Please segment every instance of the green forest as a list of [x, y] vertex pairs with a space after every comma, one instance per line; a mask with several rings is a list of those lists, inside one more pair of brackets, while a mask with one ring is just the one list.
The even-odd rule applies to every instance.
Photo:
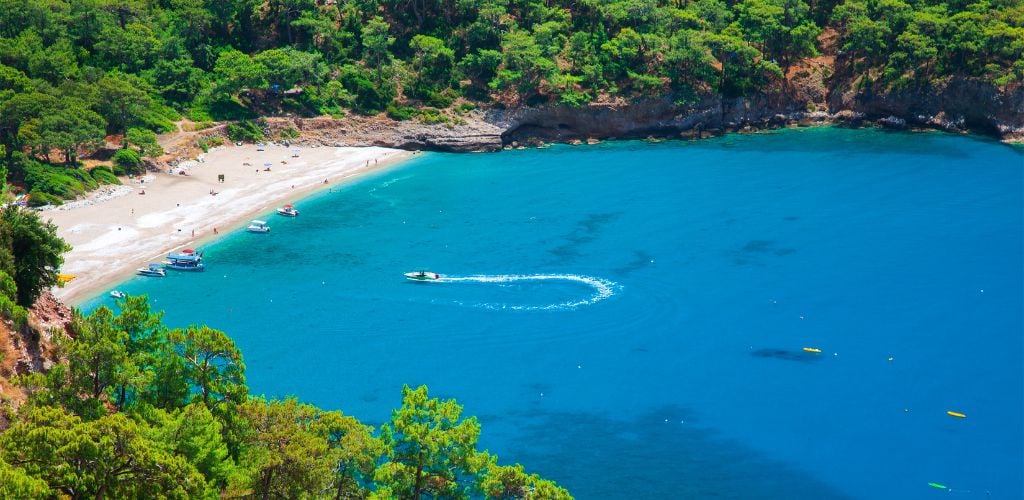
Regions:
[[[429, 398], [426, 386], [402, 389], [400, 407], [376, 429], [338, 411], [325, 411], [292, 398], [278, 400], [252, 396], [247, 388], [242, 353], [225, 333], [202, 325], [172, 329], [163, 324], [161, 313], [151, 311], [147, 297], [125, 297], [117, 302], [118, 313], [102, 306], [87, 316], [77, 312], [67, 331], [51, 331], [59, 362], [44, 372], [25, 373], [9, 381], [22, 389], [27, 399], [16, 407], [0, 397], [0, 498], [331, 498], [338, 499], [503, 498], [570, 499], [569, 492], [518, 465], [499, 465], [498, 457], [476, 448], [482, 428], [475, 417], [466, 418], [456, 401]], [[26, 323], [27, 312], [45, 288], [54, 285], [68, 245], [56, 235], [56, 227], [41, 220], [36, 212], [9, 205], [0, 212], [0, 314], [8, 327], [41, 336]]]
[[[708, 96], [743, 97], [782, 92], [789, 69], [829, 49], [859, 88], [923, 90], [949, 76], [978, 78], [1004, 88], [1024, 82], [1024, 3], [1020, 0], [41, 0], [0, 0], [0, 180], [5, 198], [27, 193], [30, 205], [56, 204], [144, 169], [144, 160], [164, 154], [157, 138], [185, 117], [201, 128], [229, 120], [231, 140], [262, 140], [261, 117], [378, 114], [430, 124], [454, 124], [475, 108], [551, 104], [575, 107], [598, 101], [670, 95], [678, 103], [694, 103]], [[403, 389], [390, 420], [374, 428], [340, 412], [320, 409], [293, 399], [271, 400], [249, 394], [242, 355], [226, 333], [200, 325], [172, 329], [142, 296], [119, 300], [119, 313], [103, 307], [86, 316], [78, 313], [68, 331], [54, 337], [62, 363], [45, 372], [16, 377], [28, 400], [16, 410], [1, 404], [0, 489], [1, 498], [205, 497], [388, 498], [571, 498], [563, 488], [476, 448], [481, 426], [454, 401], [430, 398], [425, 387]], [[56, 279], [67, 245], [33, 212], [10, 206], [0, 211], [0, 315], [14, 330], [26, 330], [27, 310]], [[90, 165], [82, 160], [104, 150], [109, 153]]]
[[[142, 158], [162, 154], [154, 134], [174, 129], [174, 122], [184, 116], [205, 127], [217, 121], [251, 120], [284, 113], [302, 116], [388, 113], [393, 119], [455, 124], [463, 113], [480, 106], [516, 106], [552, 103], [578, 107], [592, 101], [668, 95], [685, 104], [713, 94], [733, 97], [778, 92], [785, 73], [794, 63], [821, 52], [825, 38], [860, 85], [880, 89], [921, 88], [950, 75], [977, 77], [1006, 87], [1024, 80], [1024, 2], [1017, 0], [175, 0], [0, 0], [0, 170], [37, 204], [59, 203], [103, 183], [117, 182], [113, 175], [139, 171]], [[79, 156], [96, 152], [110, 135], [122, 150], [99, 172], [75, 172]], [[260, 140], [263, 128], [243, 121], [231, 130], [232, 139]]]

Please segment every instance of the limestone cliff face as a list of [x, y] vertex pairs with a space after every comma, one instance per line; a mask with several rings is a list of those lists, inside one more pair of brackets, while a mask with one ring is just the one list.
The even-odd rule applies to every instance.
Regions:
[[[837, 62], [834, 56], [821, 56], [793, 64], [783, 81], [766, 93], [737, 99], [708, 94], [694, 102], [681, 103], [669, 96], [592, 103], [577, 108], [561, 105], [526, 106], [510, 108], [495, 106], [456, 117], [451, 124], [424, 124], [417, 120], [395, 121], [382, 114], [374, 116], [351, 115], [341, 118], [267, 118], [271, 137], [286, 129], [297, 129], [302, 135], [292, 143], [334, 146], [382, 146], [406, 149], [460, 152], [497, 150], [510, 145], [597, 139], [657, 137], [696, 138], [729, 132], [800, 124], [838, 122], [854, 125], [869, 123], [898, 128], [921, 127], [987, 134], [1010, 142], [1024, 142], [1024, 84], [1002, 89], [980, 79], [954, 77], [921, 88], [884, 92], [858, 82], [859, 76], [835, 72], [850, 65]], [[174, 144], [164, 144], [169, 154], [152, 165], [156, 168], [198, 155], [197, 139], [215, 135], [224, 136], [227, 128], [222, 125], [195, 134], [178, 136]]]
[[911, 126], [937, 128], [957, 132], [974, 132], [995, 136], [1008, 141], [1024, 141], [1024, 85], [1004, 90], [978, 79], [953, 78], [930, 87], [913, 91], [873, 92], [870, 88], [853, 91], [851, 83], [843, 82], [830, 89], [821, 87], [826, 83], [797, 85], [791, 80], [785, 89], [774, 95], [732, 99], [710, 96], [693, 105], [677, 104], [669, 97], [636, 100], [628, 103], [594, 103], [583, 107], [547, 106], [488, 111], [484, 119], [504, 129], [505, 142], [529, 142], [536, 139], [559, 141], [590, 138], [633, 138], [651, 135], [692, 137], [701, 134], [811, 122], [842, 122], [854, 124], [872, 122], [891, 127]]
[[955, 77], [924, 88], [903, 90], [891, 92], [878, 92], [869, 87], [855, 91], [851, 90], [852, 82], [844, 82], [834, 87], [829, 100], [830, 107], [837, 110], [846, 109], [861, 113], [868, 119], [885, 119], [887, 123], [898, 125], [903, 121], [908, 125], [939, 128], [951, 131], [972, 131], [995, 136], [1008, 141], [1024, 141], [1024, 86], [1018, 85], [1004, 90], [980, 79]]
[[1010, 141], [1024, 141], [1024, 85], [1004, 90], [977, 79], [953, 78], [926, 89], [883, 93], [864, 88], [855, 91], [850, 80], [825, 79], [826, 71], [794, 72], [783, 87], [771, 94], [745, 98], [725, 99], [719, 96], [708, 96], [693, 104], [675, 102], [671, 96], [592, 104], [579, 107], [548, 105], [509, 108], [495, 107], [465, 115], [466, 124], [453, 126], [423, 124], [414, 120], [394, 121], [385, 116], [270, 120], [272, 129], [292, 127], [302, 131], [300, 142], [337, 146], [379, 145], [398, 148], [449, 151], [492, 151], [508, 145], [598, 139], [658, 137], [703, 137], [726, 132], [818, 122], [839, 122], [851, 124], [874, 123], [889, 127], [926, 127], [958, 132], [973, 132], [991, 135]]
[[337, 119], [325, 117], [305, 119], [274, 119], [269, 121], [271, 129], [294, 128], [301, 132], [301, 137], [296, 143], [315, 143], [328, 146], [380, 146], [409, 149], [463, 152], [501, 149], [502, 143], [502, 129], [496, 125], [479, 119], [472, 114], [466, 117], [466, 124], [452, 125], [437, 124], [427, 125], [414, 120], [402, 121], [393, 120], [383, 115], [373, 116], [354, 116]]

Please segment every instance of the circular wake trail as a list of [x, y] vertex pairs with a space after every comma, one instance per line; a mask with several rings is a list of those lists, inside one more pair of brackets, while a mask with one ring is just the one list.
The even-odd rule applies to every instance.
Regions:
[[548, 310], [573, 309], [581, 306], [590, 305], [613, 296], [617, 286], [615, 282], [601, 278], [568, 274], [535, 274], [533, 275], [489, 275], [455, 276], [442, 275], [437, 281], [450, 283], [463, 282], [490, 283], [504, 283], [526, 281], [546, 281], [550, 280], [569, 281], [585, 284], [593, 289], [594, 293], [587, 298], [543, 305], [517, 305], [486, 303], [476, 304], [476, 306], [490, 309], [517, 310]]

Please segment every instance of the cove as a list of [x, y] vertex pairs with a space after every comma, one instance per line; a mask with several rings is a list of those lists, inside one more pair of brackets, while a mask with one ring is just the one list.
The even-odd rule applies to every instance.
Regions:
[[[400, 402], [401, 384], [428, 384], [434, 396], [455, 398], [483, 423], [481, 447], [560, 483], [579, 498], [926, 498], [939, 493], [927, 483], [941, 483], [966, 498], [1015, 498], [1024, 493], [1024, 399], [1022, 321], [1024, 261], [1024, 152], [991, 141], [943, 134], [814, 128], [686, 142], [627, 142], [486, 154], [427, 154], [382, 173], [302, 201], [295, 220], [266, 214], [274, 230], [268, 235], [235, 233], [206, 248], [207, 272], [127, 281], [116, 288], [131, 294], [147, 294], [170, 326], [203, 323], [228, 332], [244, 353], [252, 392], [291, 396], [379, 425]], [[410, 283], [401, 273], [424, 269], [447, 275], [443, 283]], [[83, 305], [85, 310], [110, 301], [105, 295]]]

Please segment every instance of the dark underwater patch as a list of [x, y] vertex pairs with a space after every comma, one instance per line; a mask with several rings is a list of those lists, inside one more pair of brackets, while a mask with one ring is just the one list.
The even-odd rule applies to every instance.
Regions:
[[790, 350], [771, 348], [763, 348], [751, 352], [751, 355], [757, 357], [779, 359], [791, 361], [806, 362], [817, 362], [821, 357], [819, 353], [811, 353], [801, 350]]
[[[740, 442], [724, 438], [715, 430], [706, 428], [692, 410], [674, 405], [657, 408], [633, 418], [623, 420], [597, 413], [544, 411], [538, 406], [511, 412], [506, 423], [516, 422], [514, 443], [501, 457], [507, 461], [530, 464], [531, 469], [569, 489], [578, 498], [627, 498], [650, 499], [701, 498], [743, 499], [756, 498], [819, 499], [848, 498], [843, 494], [807, 473], [752, 449]], [[582, 480], [593, 476], [595, 470], [604, 471], [599, 482]]]

